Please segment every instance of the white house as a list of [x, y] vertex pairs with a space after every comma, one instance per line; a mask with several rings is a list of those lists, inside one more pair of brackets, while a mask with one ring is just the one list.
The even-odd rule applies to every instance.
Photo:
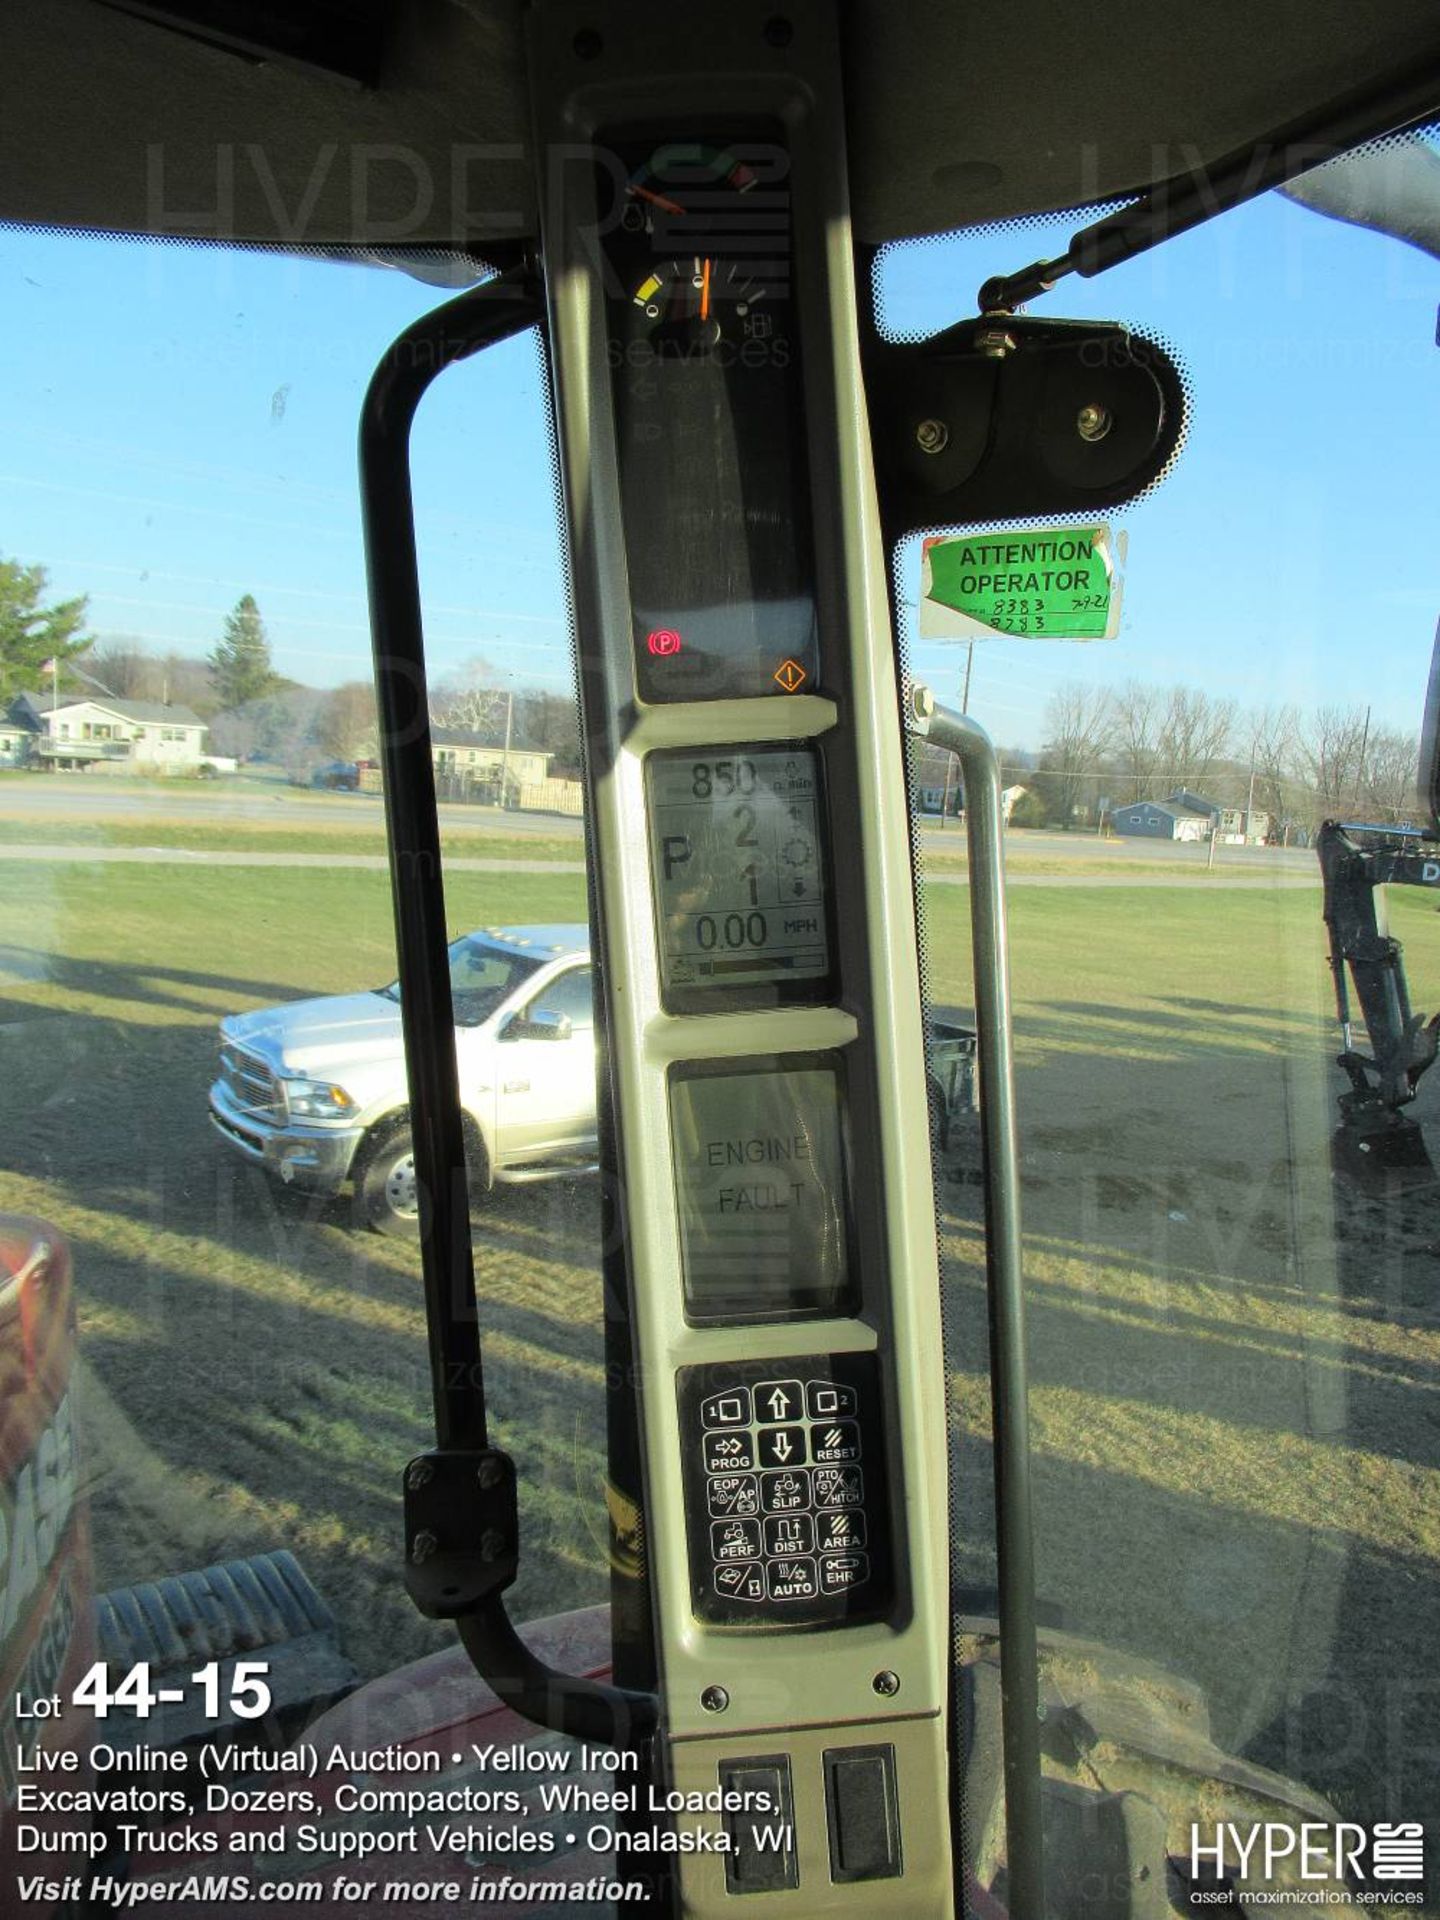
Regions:
[[553, 753], [513, 747], [508, 750], [478, 733], [467, 730], [431, 726], [432, 753], [441, 797], [447, 799], [488, 799], [511, 805], [517, 804], [521, 790], [546, 782]]
[[154, 702], [113, 699], [108, 696], [68, 697], [51, 706], [42, 694], [24, 693], [11, 704], [8, 726], [25, 731], [30, 761], [60, 768], [89, 768], [98, 765], [123, 765], [137, 770], [192, 771], [211, 756], [205, 750], [206, 725], [191, 709]]

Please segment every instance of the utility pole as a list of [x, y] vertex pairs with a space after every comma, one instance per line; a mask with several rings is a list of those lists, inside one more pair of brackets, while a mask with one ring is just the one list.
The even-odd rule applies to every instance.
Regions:
[[513, 721], [513, 688], [507, 692], [507, 713], [500, 785], [500, 803], [503, 811], [507, 803], [509, 762], [511, 750]]
[[1365, 772], [1371, 716], [1371, 707], [1367, 704], [1362, 732], [1362, 737], [1359, 752], [1359, 766], [1355, 813], [1360, 813], [1364, 807]]

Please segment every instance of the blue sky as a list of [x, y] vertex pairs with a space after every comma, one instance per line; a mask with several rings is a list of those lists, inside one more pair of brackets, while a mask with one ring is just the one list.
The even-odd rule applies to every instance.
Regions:
[[[1165, 485], [1118, 521], [1130, 534], [1124, 623], [1117, 641], [1091, 644], [1003, 640], [977, 646], [970, 705], [1003, 743], [1038, 745], [1047, 696], [1068, 680], [1186, 682], [1253, 704], [1372, 704], [1378, 724], [1417, 726], [1440, 601], [1434, 518], [1440, 264], [1389, 239], [1331, 223], [1271, 195], [1095, 281], [1066, 280], [1043, 306], [1057, 315], [1108, 316], [1165, 336], [1179, 352], [1195, 389], [1191, 439]], [[393, 334], [443, 293], [376, 268], [0, 231], [5, 433], [0, 449], [0, 553], [48, 566], [56, 593], [89, 593], [93, 631], [203, 655], [239, 594], [256, 594], [282, 671], [319, 686], [369, 673], [354, 458], [355, 421], [369, 372]], [[426, 402], [416, 430], [416, 489], [432, 669], [439, 676], [480, 655], [522, 684], [568, 685], [566, 625], [537, 357], [524, 338], [447, 374]], [[1060, 249], [1074, 219], [906, 248], [886, 267], [886, 313], [896, 326], [931, 331], [970, 312], [980, 279]], [[947, 697], [956, 697], [965, 649], [927, 645], [915, 663]]]

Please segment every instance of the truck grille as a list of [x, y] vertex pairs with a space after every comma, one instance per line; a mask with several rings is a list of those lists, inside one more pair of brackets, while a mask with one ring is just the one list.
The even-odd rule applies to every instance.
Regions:
[[275, 1118], [283, 1117], [283, 1103], [281, 1093], [268, 1067], [263, 1060], [230, 1041], [224, 1041], [221, 1047], [221, 1080], [237, 1106], [248, 1113]]

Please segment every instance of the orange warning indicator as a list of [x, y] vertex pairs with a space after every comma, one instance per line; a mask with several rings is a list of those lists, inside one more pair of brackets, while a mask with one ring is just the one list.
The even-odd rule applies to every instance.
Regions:
[[799, 690], [808, 677], [807, 670], [794, 660], [787, 658], [775, 672], [773, 678], [786, 693], [793, 694]]

